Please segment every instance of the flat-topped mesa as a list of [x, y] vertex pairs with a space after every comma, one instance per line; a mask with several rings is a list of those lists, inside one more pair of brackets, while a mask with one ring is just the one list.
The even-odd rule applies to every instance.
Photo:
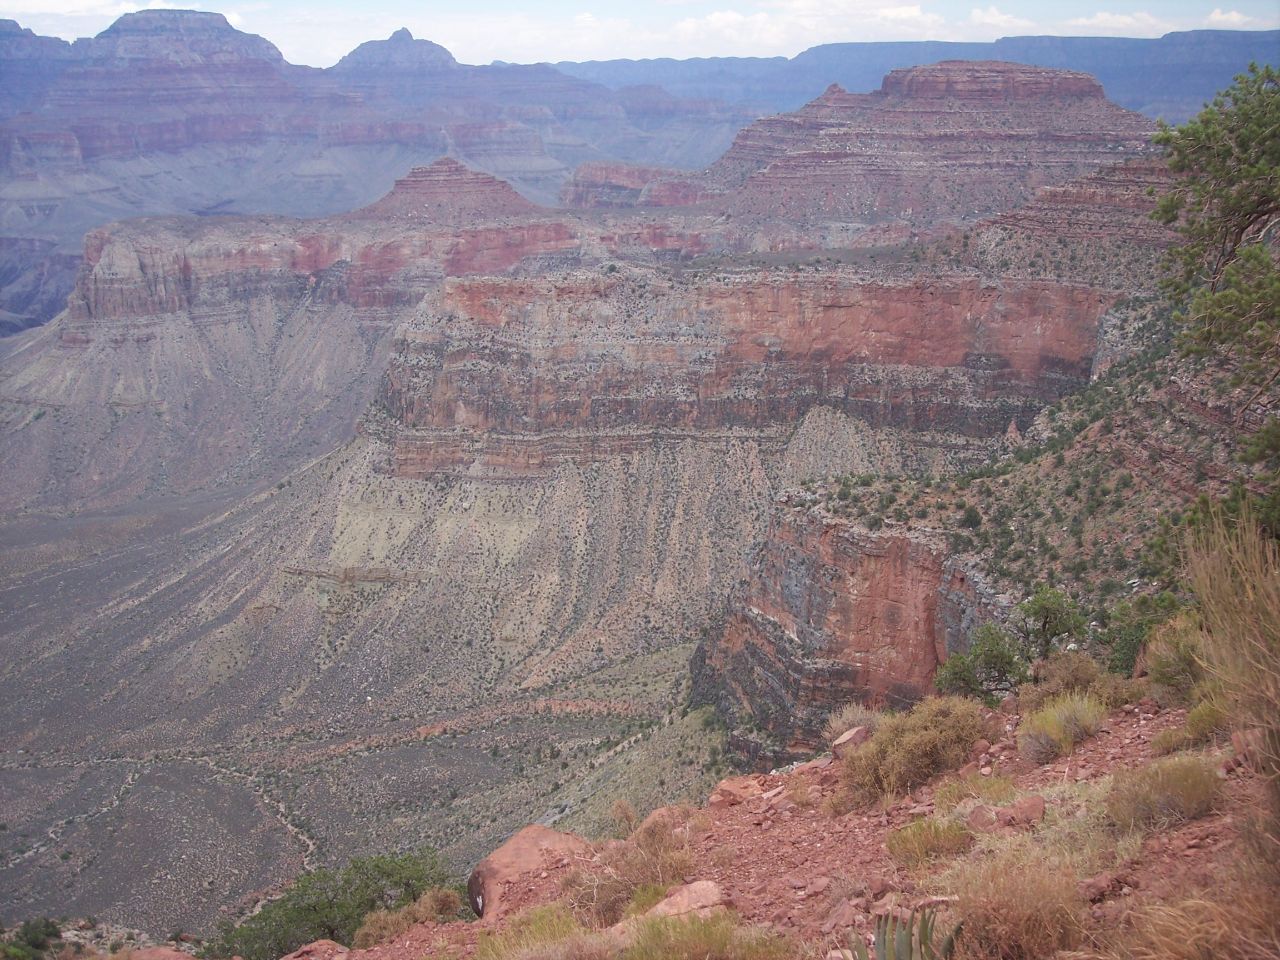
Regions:
[[212, 58], [223, 60], [229, 56], [249, 60], [262, 60], [283, 64], [283, 56], [274, 45], [262, 37], [236, 30], [221, 13], [155, 9], [125, 14], [94, 38], [77, 40], [74, 46], [85, 62], [148, 60], [162, 60], [172, 62], [202, 62]]
[[447, 156], [427, 166], [413, 168], [406, 177], [398, 179], [390, 192], [375, 203], [351, 214], [352, 219], [420, 219], [436, 223], [467, 223], [477, 220], [491, 220], [536, 214], [541, 208], [523, 197], [504, 181], [485, 173], [473, 170]]
[[851, 94], [834, 85], [796, 112], [761, 119], [739, 133], [729, 151], [706, 171], [705, 180], [725, 194], [723, 205], [738, 216], [799, 221], [875, 223], [890, 220], [926, 225], [949, 219], [968, 219], [1013, 208], [1029, 199], [1038, 187], [1063, 183], [1120, 159], [1146, 153], [1154, 126], [1147, 118], [1108, 102], [1096, 80], [1085, 74], [1005, 63], [950, 61], [891, 73], [875, 94]]
[[1003, 61], [967, 61], [954, 60], [894, 70], [884, 78], [879, 93], [888, 96], [922, 99], [941, 98], [988, 101], [1076, 99], [1101, 100], [1105, 98], [1102, 86], [1094, 77], [1081, 72], [1044, 68]]

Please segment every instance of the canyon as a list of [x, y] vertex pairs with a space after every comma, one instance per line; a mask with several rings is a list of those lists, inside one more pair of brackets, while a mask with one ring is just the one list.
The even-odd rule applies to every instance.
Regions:
[[[127, 132], [117, 116], [80, 132], [36, 111], [11, 122], [9, 164], [52, 150], [40, 171], [159, 147], [187, 156], [198, 128], [246, 153], [295, 124], [359, 158], [380, 153], [361, 189], [402, 163], [377, 197], [317, 187], [317, 208], [233, 214], [248, 197], [189, 218], [180, 210], [89, 229], [66, 308], [53, 321], [0, 341], [0, 541], [3, 545], [0, 790], [12, 803], [0, 876], [6, 921], [58, 906], [157, 928], [209, 929], [220, 913], [247, 910], [302, 868], [426, 843], [469, 865], [528, 820], [600, 830], [615, 794], [630, 788], [650, 806], [700, 794], [721, 771], [689, 698], [766, 729], [772, 743], [737, 741], [753, 761], [810, 748], [827, 707], [850, 696], [907, 702], [973, 626], [1010, 602], [940, 538], [905, 530], [859, 531], [802, 508], [795, 488], [834, 475], [950, 476], [1016, 449], [1047, 407], [1086, 387], [1098, 368], [1133, 351], [1123, 334], [1169, 235], [1144, 219], [1162, 169], [1146, 144], [1153, 123], [1108, 101], [1082, 74], [1003, 63], [952, 61], [891, 73], [873, 94], [830, 89], [799, 110], [736, 130], [733, 109], [705, 102], [677, 110], [661, 98], [608, 101], [548, 68], [462, 68], [440, 47], [402, 35], [360, 48], [323, 78], [287, 64], [263, 41], [237, 34], [233, 72], [205, 71], [200, 58], [230, 41], [225, 23], [153, 11], [123, 19], [49, 81], [48, 104], [163, 68], [176, 27], [190, 31], [193, 87], [238, 77], [216, 122], [169, 117]], [[444, 73], [430, 111], [461, 89], [511, 101], [484, 132], [431, 122], [420, 133], [451, 137], [450, 157], [410, 163], [360, 117], [420, 98], [422, 73]], [[668, 117], [635, 168], [573, 145], [550, 167], [532, 130], [618, 138], [644, 109]], [[674, 176], [674, 143], [687, 134], [708, 150], [723, 131], [723, 157]], [[291, 83], [334, 108], [320, 128], [289, 108]], [[576, 104], [561, 115], [532, 108], [545, 83]], [[1123, 248], [1132, 272], [1098, 255]], [[275, 190], [257, 167], [245, 187]]]

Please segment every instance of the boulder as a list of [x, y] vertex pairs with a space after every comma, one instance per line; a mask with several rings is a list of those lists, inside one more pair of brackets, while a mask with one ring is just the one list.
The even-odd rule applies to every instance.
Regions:
[[705, 917], [725, 907], [724, 892], [716, 882], [708, 880], [700, 880], [679, 887], [645, 913], [643, 917], [683, 917], [692, 916]]
[[763, 794], [764, 790], [757, 776], [740, 776], [722, 780], [711, 794], [708, 800], [708, 806], [714, 808], [721, 808], [735, 806], [749, 799]]
[[[349, 952], [348, 948], [332, 940], [323, 939], [308, 944], [285, 956], [281, 960], [334, 960], [346, 956]], [[190, 960], [189, 955], [162, 948], [152, 948], [152, 950], [137, 951], [132, 955], [136, 958], [147, 954], [146, 960], [177, 960], [178, 956], [186, 960]], [[163, 950], [167, 954], [176, 954], [176, 956], [149, 956], [153, 950]]]
[[843, 733], [832, 743], [832, 753], [838, 759], [843, 759], [872, 737], [868, 726], [857, 726]]
[[504, 892], [509, 885], [538, 876], [549, 869], [566, 866], [575, 858], [590, 855], [592, 846], [580, 837], [535, 824], [524, 827], [479, 863], [468, 880], [467, 893], [472, 908], [478, 916], [489, 918], [502, 916], [505, 909]]

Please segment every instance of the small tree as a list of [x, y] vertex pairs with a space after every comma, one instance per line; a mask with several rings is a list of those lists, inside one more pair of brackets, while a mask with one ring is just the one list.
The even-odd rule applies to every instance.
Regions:
[[1038, 586], [1032, 596], [1017, 607], [1012, 622], [1013, 629], [1021, 642], [1024, 655], [1028, 658], [1046, 659], [1055, 648], [1070, 640], [1083, 637], [1086, 627], [1086, 619], [1076, 603], [1062, 591], [1042, 584]]
[[991, 702], [1014, 691], [1028, 680], [1028, 665], [1018, 648], [1015, 638], [995, 624], [985, 624], [972, 633], [969, 650], [965, 653], [952, 655], [940, 666], [935, 683], [940, 692], [976, 697]]
[[[1280, 270], [1277, 266], [1277, 226], [1280, 222], [1280, 73], [1274, 67], [1252, 65], [1194, 119], [1178, 127], [1162, 125], [1154, 141], [1164, 147], [1171, 171], [1179, 176], [1172, 190], [1162, 198], [1154, 215], [1164, 223], [1177, 225], [1183, 242], [1171, 250], [1166, 290], [1182, 307], [1176, 315], [1183, 347], [1189, 354], [1215, 354], [1233, 360], [1238, 382], [1254, 391], [1239, 415], [1280, 380]], [[1253, 439], [1246, 453], [1247, 459], [1262, 461], [1280, 457], [1280, 418], [1270, 417]], [[1274, 535], [1280, 532], [1280, 485], [1275, 483], [1258, 516]]]

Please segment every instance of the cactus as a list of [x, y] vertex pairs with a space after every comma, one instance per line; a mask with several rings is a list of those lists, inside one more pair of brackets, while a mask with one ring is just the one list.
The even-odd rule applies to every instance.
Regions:
[[952, 956], [955, 948], [955, 940], [960, 931], [959, 925], [945, 938], [940, 946], [934, 944], [934, 913], [927, 909], [912, 912], [905, 921], [891, 915], [881, 916], [877, 922], [874, 944], [874, 957], [860, 937], [855, 936], [852, 943], [852, 951], [857, 960], [946, 960]]

